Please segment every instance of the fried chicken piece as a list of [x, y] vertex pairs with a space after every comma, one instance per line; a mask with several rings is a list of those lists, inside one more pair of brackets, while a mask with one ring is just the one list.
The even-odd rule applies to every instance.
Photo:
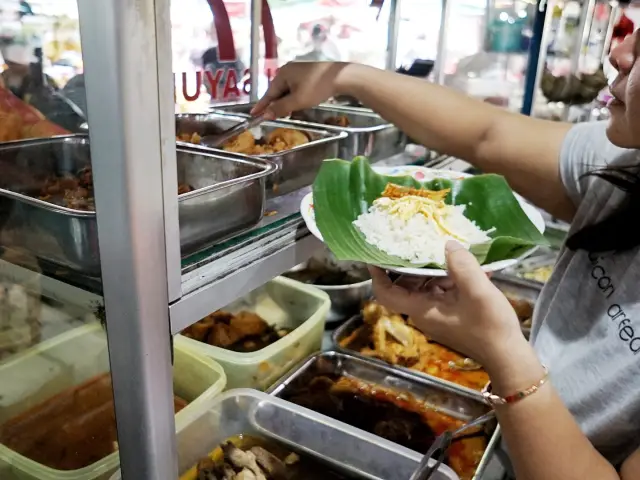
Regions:
[[258, 464], [271, 480], [287, 480], [287, 471], [285, 463], [270, 452], [263, 448], [258, 446], [250, 448], [250, 452], [253, 453]]
[[251, 132], [247, 130], [235, 137], [230, 140], [223, 145], [223, 149], [230, 152], [240, 153], [247, 154], [252, 154], [254, 149], [256, 145], [254, 136]]
[[256, 456], [251, 452], [245, 452], [231, 443], [230, 441], [222, 445], [222, 449], [226, 460], [227, 460], [237, 468], [240, 469], [247, 469], [254, 474], [256, 480], [267, 480], [263, 472], [257, 464]]
[[258, 336], [263, 334], [268, 330], [268, 325], [261, 317], [254, 313], [245, 311], [241, 311], [232, 317], [230, 321], [230, 326], [244, 337], [251, 336]]
[[178, 187], [178, 195], [179, 195], [191, 192], [193, 190], [191, 186], [187, 184], [179, 184]]
[[243, 334], [229, 325], [221, 322], [216, 322], [212, 327], [208, 336], [207, 341], [208, 344], [224, 348], [228, 348], [243, 338]]
[[[309, 139], [305, 133], [299, 130], [287, 128], [276, 128], [266, 137], [266, 142], [274, 147], [274, 149], [280, 148], [283, 149], [288, 149], [308, 143]], [[284, 148], [279, 147], [283, 144], [284, 144]]]
[[337, 115], [339, 116], [330, 117], [326, 119], [323, 123], [327, 125], [336, 126], [344, 128], [351, 126], [348, 117], [344, 115]]
[[436, 201], [440, 201], [444, 200], [450, 191], [450, 189], [445, 189], [436, 191], [424, 189], [419, 189], [397, 185], [396, 184], [388, 183], [385, 188], [381, 196], [392, 199], [397, 199], [409, 196], [416, 196], [430, 199]]

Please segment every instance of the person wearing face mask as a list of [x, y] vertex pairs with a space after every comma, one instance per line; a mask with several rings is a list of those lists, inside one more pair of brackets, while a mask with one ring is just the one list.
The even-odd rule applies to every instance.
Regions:
[[432, 281], [426, 289], [416, 291], [405, 285], [393, 284], [382, 269], [371, 268], [376, 298], [388, 308], [409, 315], [424, 334], [481, 362], [491, 378], [485, 397], [494, 405], [515, 476], [520, 480], [636, 480], [640, 478], [640, 233], [637, 223], [640, 217], [640, 35], [637, 30], [611, 52], [610, 61], [619, 74], [612, 86], [611, 118], [608, 122], [573, 125], [530, 118], [470, 98], [454, 90], [406, 76], [361, 65], [342, 63], [291, 63], [282, 68], [252, 113], [276, 117], [314, 106], [335, 95], [351, 95], [430, 149], [469, 161], [482, 171], [504, 175], [513, 189], [555, 217], [571, 222], [568, 239], [561, 251], [552, 276], [540, 296], [535, 311], [530, 343], [522, 336], [516, 315], [508, 301], [483, 273], [475, 258], [457, 243], [447, 244], [447, 265], [449, 277]]

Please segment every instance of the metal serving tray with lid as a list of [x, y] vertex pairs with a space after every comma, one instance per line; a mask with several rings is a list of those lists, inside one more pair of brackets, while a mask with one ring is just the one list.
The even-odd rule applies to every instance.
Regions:
[[[348, 479], [379, 480], [407, 480], [421, 460], [421, 456], [410, 450], [307, 409], [267, 394], [249, 389], [233, 389], [213, 398], [208, 406], [176, 432], [179, 472], [183, 475], [202, 458], [207, 456], [224, 441], [240, 435], [246, 435], [274, 441], [304, 455], [310, 456], [337, 473], [346, 475]], [[432, 480], [460, 480], [450, 468], [442, 465]], [[111, 480], [121, 479], [119, 471]]]
[[[50, 138], [0, 144], [0, 246], [25, 248], [39, 258], [90, 276], [100, 275], [100, 265], [96, 216], [95, 212], [70, 209], [39, 199], [39, 193], [47, 177], [75, 174], [81, 169], [92, 165], [88, 135], [71, 135]], [[259, 158], [251, 158], [194, 147], [181, 146], [177, 151], [178, 183], [190, 185], [195, 190], [178, 196], [179, 210], [181, 253], [185, 256], [249, 228], [259, 222], [264, 212], [266, 178], [278, 169], [274, 164]]]
[[[299, 130], [305, 133], [310, 142], [273, 154], [263, 154], [258, 156], [270, 161], [279, 167], [278, 171], [267, 179], [267, 195], [273, 197], [287, 194], [311, 184], [324, 160], [337, 157], [339, 142], [346, 137], [346, 133], [293, 124], [279, 121], [267, 121], [250, 130], [256, 138], [262, 138], [277, 128], [285, 128]], [[214, 113], [210, 114], [176, 114], [176, 131], [178, 135], [185, 133], [197, 133], [203, 136], [214, 134], [232, 127], [246, 120], [246, 116], [233, 116]], [[241, 155], [246, 158], [256, 158], [256, 156]], [[192, 145], [188, 143], [178, 142], [178, 145]], [[221, 153], [224, 150], [210, 149]]]
[[[339, 158], [350, 160], [356, 156], [366, 156], [373, 163], [390, 157], [404, 151], [408, 141], [407, 136], [396, 127], [372, 111], [366, 109], [327, 104], [322, 105], [299, 112], [295, 112], [291, 117], [282, 121], [290, 124], [302, 127], [321, 128], [328, 131], [345, 133], [348, 135], [340, 141]], [[243, 104], [227, 105], [214, 108], [218, 111], [233, 114], [248, 115], [254, 104], [248, 103]], [[328, 119], [339, 116], [346, 117], [349, 123], [346, 127], [325, 124]]]
[[[377, 363], [367, 359], [336, 351], [327, 351], [310, 356], [268, 390], [273, 396], [284, 397], [296, 383], [306, 380], [306, 375], [317, 374], [331, 374], [349, 377], [372, 385], [397, 391], [401, 394], [411, 395], [415, 399], [436, 410], [463, 421], [469, 421], [491, 410], [480, 396], [458, 390], [428, 377], [417, 378], [394, 367]], [[499, 431], [493, 422], [486, 431], [488, 443], [473, 479], [480, 479], [484, 473], [495, 450], [500, 436]]]

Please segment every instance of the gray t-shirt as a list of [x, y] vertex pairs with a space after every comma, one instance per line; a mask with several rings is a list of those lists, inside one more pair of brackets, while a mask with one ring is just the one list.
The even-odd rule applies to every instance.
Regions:
[[[561, 251], [553, 274], [542, 292], [535, 310], [531, 340], [540, 359], [550, 370], [551, 381], [561, 397], [595, 447], [616, 467], [640, 445], [640, 248], [618, 254], [589, 254], [583, 251], [574, 252], [565, 248]], [[620, 203], [625, 194], [603, 180], [592, 177], [583, 178], [584, 173], [609, 165], [640, 165], [640, 151], [619, 149], [609, 142], [605, 133], [606, 123], [581, 124], [570, 130], [563, 144], [560, 162], [562, 180], [572, 200], [578, 208], [569, 234], [607, 217]], [[625, 235], [625, 231], [611, 231], [610, 235]], [[639, 228], [633, 222], [628, 228]]]

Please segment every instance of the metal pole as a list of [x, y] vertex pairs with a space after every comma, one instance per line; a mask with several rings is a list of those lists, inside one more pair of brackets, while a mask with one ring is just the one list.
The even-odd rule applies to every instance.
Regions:
[[260, 62], [260, 32], [262, 16], [262, 0], [251, 0], [251, 34], [250, 57], [250, 102], [256, 102], [259, 98], [258, 92], [259, 86]]
[[[588, 42], [595, 4], [595, 0], [586, 0], [581, 7], [579, 26], [577, 31], [578, 37], [577, 43], [571, 56], [570, 62], [570, 75], [576, 75], [579, 73], [580, 61], [582, 57], [584, 45]], [[562, 118], [563, 121], [568, 121], [570, 110], [570, 105], [565, 105], [563, 109]]]
[[444, 64], [446, 56], [447, 41], [447, 35], [446, 37], [447, 30], [446, 26], [450, 17], [452, 2], [449, 0], [442, 0], [440, 27], [438, 39], [438, 46], [434, 69], [434, 77], [437, 84], [443, 85], [444, 83], [445, 71]]
[[[78, 0], [85, 73], [103, 285], [121, 467], [124, 480], [174, 480], [178, 474], [176, 450], [171, 359], [163, 185], [167, 183], [162, 173], [171, 178], [175, 171], [164, 171], [163, 145], [175, 143], [174, 138], [161, 138], [168, 131], [163, 124], [173, 96], [166, 96], [166, 78], [170, 78], [169, 61], [159, 61], [159, 56], [169, 56], [170, 51], [158, 51], [158, 45], [166, 45], [166, 25], [156, 25], [157, 20], [168, 22], [169, 0]], [[178, 230], [175, 223], [165, 228]]]
[[610, 2], [610, 12], [607, 27], [603, 44], [603, 49], [601, 53], [601, 62], [603, 65], [609, 55], [609, 51], [611, 46], [613, 33], [615, 26], [619, 20], [620, 14], [622, 11], [617, 1], [612, 1], [614, 2]]
[[390, 0], [390, 9], [388, 29], [387, 51], [386, 62], [386, 69], [389, 70], [395, 71], [397, 67], [397, 61], [398, 39], [401, 17], [401, 0]]
[[580, 60], [583, 54], [583, 48], [587, 45], [589, 41], [595, 8], [596, 0], [589, 0], [582, 5], [582, 8], [579, 27], [580, 37], [578, 48], [574, 50], [572, 58], [571, 69], [571, 74], [579, 74]]
[[541, 0], [538, 5], [534, 19], [532, 38], [530, 46], [525, 82], [525, 93], [521, 113], [527, 115], [531, 115], [536, 101], [538, 86], [543, 74], [546, 62], [546, 58], [553, 17], [554, 2], [549, 3], [547, 0]]

